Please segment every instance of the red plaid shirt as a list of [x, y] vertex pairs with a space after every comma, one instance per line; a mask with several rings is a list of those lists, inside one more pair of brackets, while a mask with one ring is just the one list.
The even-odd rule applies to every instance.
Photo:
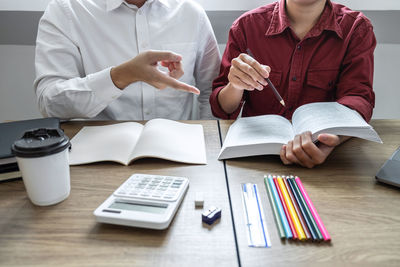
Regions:
[[243, 98], [244, 103], [242, 116], [253, 116], [267, 114], [278, 114], [290, 119], [295, 109], [304, 104], [314, 102], [336, 101], [358, 111], [367, 122], [371, 119], [375, 98], [372, 88], [374, 63], [373, 54], [376, 45], [376, 41], [371, 23], [362, 13], [351, 10], [341, 5], [328, 1], [318, 22], [301, 41], [290, 28], [290, 22], [285, 10], [285, 0], [282, 0], [245, 13], [234, 22], [229, 33], [229, 39], [222, 60], [219, 76], [214, 80], [212, 93], [210, 97], [211, 108], [215, 116], [225, 119], [233, 119], [238, 116], [241, 106], [231, 114], [225, 113], [220, 106], [217, 97], [219, 92], [228, 82], [228, 75], [232, 59], [249, 49], [257, 61], [271, 67], [270, 79], [286, 103], [286, 108], [280, 105], [270, 88], [265, 88], [261, 91], [245, 91]]

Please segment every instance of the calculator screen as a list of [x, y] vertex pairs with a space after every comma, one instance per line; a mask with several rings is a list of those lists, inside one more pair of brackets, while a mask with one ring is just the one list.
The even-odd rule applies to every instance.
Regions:
[[108, 207], [110, 208], [122, 210], [138, 211], [151, 213], [162, 214], [167, 210], [167, 205], [165, 206], [154, 206], [142, 204], [134, 203], [118, 202], [114, 202]]

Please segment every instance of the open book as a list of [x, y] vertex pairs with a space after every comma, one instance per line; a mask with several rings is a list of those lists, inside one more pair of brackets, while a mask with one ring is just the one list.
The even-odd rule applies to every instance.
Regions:
[[294, 139], [295, 135], [308, 131], [312, 133], [313, 142], [317, 140], [318, 134], [323, 133], [327, 133], [346, 136], [351, 136], [382, 143], [381, 139], [375, 131], [356, 111], [349, 108], [336, 102], [319, 102], [304, 105], [296, 109], [292, 117], [292, 123], [284, 117], [277, 115], [267, 115], [239, 118], [230, 126], [218, 159], [224, 159], [260, 155], [276, 154], [279, 155], [281, 147], [289, 141]]
[[203, 129], [202, 125], [194, 124], [187, 124], [165, 119], [154, 119], [149, 121], [144, 125], [134, 122], [127, 122], [103, 126], [93, 126], [83, 127], [71, 140], [72, 148], [69, 157], [70, 165], [75, 165], [103, 161], [114, 161], [126, 165], [137, 159], [148, 157], [159, 158], [183, 163], [206, 164], [206, 155]]

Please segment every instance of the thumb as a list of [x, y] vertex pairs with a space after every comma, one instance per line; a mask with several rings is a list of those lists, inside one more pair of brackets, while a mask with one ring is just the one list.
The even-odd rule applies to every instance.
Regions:
[[151, 61], [167, 61], [178, 62], [182, 60], [182, 56], [178, 54], [168, 51], [164, 51], [152, 50], [147, 52]]
[[319, 141], [324, 144], [328, 146], [332, 147], [336, 146], [340, 144], [340, 140], [339, 136], [331, 134], [319, 134], [318, 137], [318, 141]]

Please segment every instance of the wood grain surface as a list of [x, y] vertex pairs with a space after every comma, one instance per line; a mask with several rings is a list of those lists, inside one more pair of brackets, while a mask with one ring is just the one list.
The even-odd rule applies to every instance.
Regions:
[[[204, 127], [208, 165], [190, 165], [155, 159], [140, 159], [127, 166], [112, 162], [104, 162], [71, 167], [71, 195], [64, 201], [56, 205], [45, 207], [39, 207], [32, 204], [27, 197], [22, 180], [0, 183], [0, 266], [24, 266], [28, 265], [45, 266], [67, 265], [72, 266], [217, 266], [237, 266], [238, 264], [223, 164], [216, 159], [220, 148], [220, 142], [217, 121], [196, 121], [187, 123], [201, 123]], [[133, 173], [145, 173], [188, 177], [190, 182], [188, 191], [169, 229], [160, 231], [96, 223], [93, 212], [109, 195]], [[211, 227], [202, 224], [201, 219], [202, 209], [194, 209], [195, 192], [204, 192], [205, 206], [215, 205], [222, 209], [222, 218]], [[75, 122], [62, 123], [62, 127], [69, 137], [73, 137], [83, 125], [102, 125], [116, 122]]]
[[[228, 178], [241, 262], [241, 266], [392, 266], [400, 265], [400, 189], [376, 182], [374, 176], [382, 165], [400, 145], [400, 120], [375, 120], [371, 123], [381, 137], [384, 143], [380, 144], [353, 138], [336, 148], [324, 164], [312, 169], [308, 169], [297, 166], [286, 166], [281, 163], [279, 156], [260, 156], [228, 160], [226, 161]], [[301, 179], [320, 216], [332, 238], [332, 242], [328, 243], [296, 242], [281, 242], [274, 222], [273, 215], [263, 182], [263, 176], [270, 173], [280, 175], [298, 175]], [[247, 243], [241, 199], [240, 183], [256, 183], [260, 189], [263, 206], [272, 242], [272, 248], [249, 248]], [[221, 131], [224, 139], [232, 121], [220, 121]]]

